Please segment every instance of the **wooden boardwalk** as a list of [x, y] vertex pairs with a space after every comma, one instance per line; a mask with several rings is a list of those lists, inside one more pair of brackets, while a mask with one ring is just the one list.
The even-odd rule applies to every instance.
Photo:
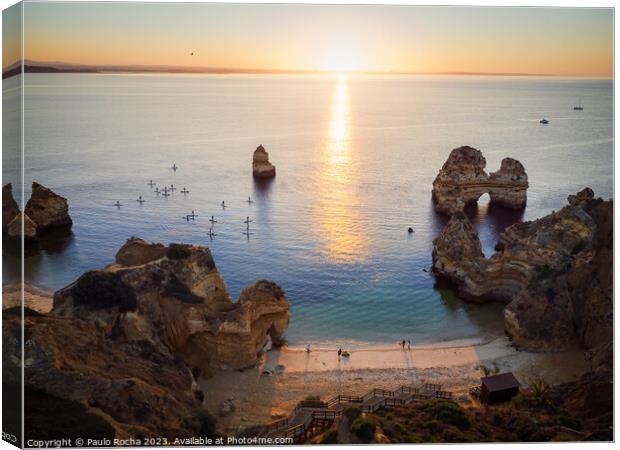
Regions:
[[383, 407], [388, 408], [408, 404], [413, 402], [429, 400], [435, 398], [452, 399], [452, 393], [448, 391], [443, 391], [441, 385], [428, 383], [421, 387], [403, 386], [394, 390], [375, 388], [363, 395], [338, 395], [326, 401], [312, 401], [304, 400], [299, 402], [293, 412], [287, 417], [271, 423], [265, 426], [262, 435], [268, 437], [292, 438], [295, 443], [308, 436], [313, 429], [323, 429], [331, 425], [341, 415], [347, 406], [358, 406], [363, 413], [371, 413]]

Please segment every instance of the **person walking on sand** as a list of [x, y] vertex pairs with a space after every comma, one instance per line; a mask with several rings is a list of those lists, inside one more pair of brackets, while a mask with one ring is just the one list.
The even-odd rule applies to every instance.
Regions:
[[338, 360], [342, 359], [341, 358], [342, 353], [342, 349], [340, 347], [338, 350]]
[[308, 344], [306, 350], [308, 354], [311, 352], [311, 348], [310, 344]]
[[403, 351], [405, 348], [406, 341], [404, 340], [402, 341], [402, 345]]
[[407, 346], [408, 350], [411, 350], [411, 341], [409, 340], [407, 340]]

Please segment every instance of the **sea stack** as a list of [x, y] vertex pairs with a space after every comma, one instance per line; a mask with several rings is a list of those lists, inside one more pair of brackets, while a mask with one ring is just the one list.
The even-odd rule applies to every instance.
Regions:
[[38, 240], [38, 236], [54, 228], [68, 228], [73, 224], [68, 212], [68, 203], [66, 199], [56, 194], [49, 189], [33, 181], [32, 186], [32, 195], [26, 206], [24, 213], [21, 212], [12, 194], [12, 185], [9, 183], [3, 186], [3, 215], [2, 219], [3, 225], [3, 231], [10, 240], [17, 240], [21, 239], [22, 219], [25, 234], [24, 243], [30, 244]]
[[489, 193], [491, 203], [499, 204], [512, 209], [521, 209], [525, 207], [527, 199], [528, 177], [522, 164], [517, 160], [510, 158], [503, 159], [499, 170], [490, 174], [485, 173], [486, 161], [481, 152], [473, 147], [463, 146], [452, 151], [434, 181], [432, 194], [438, 212], [449, 215], [463, 210], [466, 204], [476, 202], [482, 194]]
[[269, 162], [269, 154], [262, 145], [259, 145], [254, 152], [253, 157], [253, 176], [259, 178], [269, 178], [274, 177], [276, 173], [276, 169], [274, 165]]
[[31, 197], [26, 205], [25, 214], [36, 224], [37, 234], [40, 234], [53, 228], [64, 227], [70, 227], [72, 224], [72, 220], [68, 212], [68, 203], [66, 198], [58, 195], [51, 190], [36, 182], [32, 182], [32, 192]]

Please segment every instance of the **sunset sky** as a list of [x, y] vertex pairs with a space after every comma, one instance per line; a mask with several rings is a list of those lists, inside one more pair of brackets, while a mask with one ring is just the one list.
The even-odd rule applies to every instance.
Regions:
[[[262, 69], [399, 71], [404, 72], [461, 72], [528, 73], [576, 76], [613, 76], [613, 13], [611, 9], [501, 8], [374, 6], [189, 4], [53, 3], [26, 3], [24, 12], [25, 36], [25, 59], [40, 61], [54, 61], [98, 65], [163, 65]], [[5, 52], [4, 66], [11, 63], [11, 52]]]

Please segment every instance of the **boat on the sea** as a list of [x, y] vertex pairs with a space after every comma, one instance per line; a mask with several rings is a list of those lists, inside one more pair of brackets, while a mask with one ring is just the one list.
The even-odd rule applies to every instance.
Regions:
[[543, 119], [538, 123], [543, 124], [548, 124], [549, 122], [549, 120], [545, 119]]
[[581, 102], [581, 98], [579, 101], [579, 105], [578, 106], [574, 106], [573, 109], [573, 110], [577, 110], [580, 111], [584, 109]]

